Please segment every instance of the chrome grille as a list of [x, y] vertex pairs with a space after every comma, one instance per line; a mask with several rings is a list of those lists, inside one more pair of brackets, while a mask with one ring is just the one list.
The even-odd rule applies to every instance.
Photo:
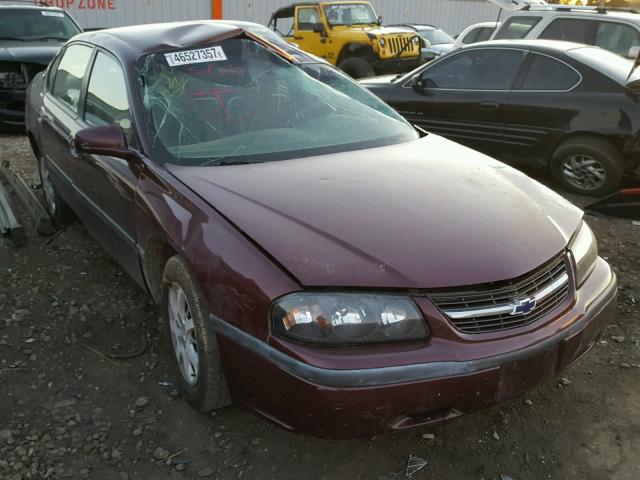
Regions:
[[527, 275], [522, 279], [495, 284], [466, 291], [432, 293], [428, 296], [448, 318], [455, 327], [462, 332], [474, 334], [500, 331], [528, 325], [543, 317], [565, 302], [569, 292], [569, 280], [565, 255], [563, 254]]

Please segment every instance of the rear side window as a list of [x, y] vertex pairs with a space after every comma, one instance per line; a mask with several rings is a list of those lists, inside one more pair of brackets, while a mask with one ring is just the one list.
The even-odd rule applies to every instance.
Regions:
[[519, 71], [527, 52], [515, 49], [473, 49], [453, 55], [434, 64], [423, 72], [422, 80], [426, 88], [473, 90], [509, 90], [515, 77]]
[[93, 126], [116, 124], [122, 127], [129, 140], [132, 127], [132, 119], [130, 111], [124, 74], [119, 64], [109, 56], [101, 52], [98, 52], [91, 74], [87, 91], [86, 102], [84, 116], [87, 123]]
[[59, 64], [56, 72], [53, 86], [52, 95], [57, 98], [69, 107], [75, 112], [78, 112], [79, 101], [83, 82], [92, 52], [92, 48], [84, 45], [71, 45], [65, 51]]
[[541, 17], [528, 16], [524, 17], [512, 16], [502, 26], [496, 35], [495, 39], [524, 39], [534, 26], [538, 24], [541, 19]]
[[540, 38], [545, 39], [560, 40], [569, 41], [586, 44], [594, 44], [594, 31], [597, 22], [583, 19], [576, 19], [560, 18], [552, 21], [546, 29], [541, 33]]
[[579, 74], [572, 68], [562, 62], [545, 55], [537, 54], [533, 53], [533, 58], [526, 78], [520, 90], [549, 91], [562, 91], [569, 90], [578, 84], [580, 80]]
[[595, 41], [595, 45], [623, 56], [628, 56], [632, 47], [640, 46], [640, 33], [634, 28], [628, 25], [614, 22], [597, 22], [598, 24]]

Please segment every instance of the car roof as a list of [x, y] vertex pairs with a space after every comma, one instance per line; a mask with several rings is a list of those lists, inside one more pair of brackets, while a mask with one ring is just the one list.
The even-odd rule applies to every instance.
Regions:
[[276, 10], [271, 14], [271, 19], [278, 18], [285, 18], [293, 16], [295, 11], [295, 8], [299, 6], [316, 6], [322, 3], [330, 4], [353, 3], [370, 3], [362, 0], [358, 0], [348, 1], [350, 0], [325, 1], [319, 0], [321, 1], [309, 2], [298, 2], [287, 5]]
[[[226, 20], [203, 20], [197, 21], [162, 23], [130, 26], [86, 32], [73, 37], [72, 42], [84, 42], [103, 47], [127, 62], [133, 62], [141, 56], [151, 53], [162, 51], [190, 48], [218, 41], [235, 36], [243, 30], [250, 32], [252, 26], [267, 27], [249, 22]], [[323, 61], [292, 46], [275, 44], [279, 49], [295, 59], [296, 63], [315, 63]]]
[[605, 20], [609, 18], [618, 19], [625, 19], [640, 22], [640, 10], [635, 10], [630, 8], [626, 9], [622, 8], [618, 9], [614, 8], [585, 7], [565, 5], [537, 5], [535, 6], [529, 6], [522, 9], [511, 12], [509, 16], [518, 16], [522, 15], [533, 16], [546, 16], [567, 15], [583, 18], [592, 18], [600, 20]]
[[204, 44], [211, 41], [217, 41], [234, 35], [242, 28], [229, 23], [203, 20], [205, 21], [193, 21], [149, 24], [120, 27], [83, 33], [74, 37], [72, 41], [82, 41], [104, 47], [119, 56], [136, 58], [147, 53], [166, 50], [186, 48]]
[[555, 40], [532, 39], [530, 40], [492, 40], [475, 43], [464, 46], [462, 49], [470, 49], [482, 47], [497, 47], [495, 46], [528, 49], [532, 49], [538, 51], [543, 51], [561, 53], [577, 48], [585, 47], [584, 44], [574, 42]]
[[0, 9], [11, 9], [40, 10], [47, 10], [58, 11], [62, 12], [65, 11], [61, 8], [45, 4], [39, 5], [32, 2], [27, 3], [25, 2], [10, 2], [0, 1]]

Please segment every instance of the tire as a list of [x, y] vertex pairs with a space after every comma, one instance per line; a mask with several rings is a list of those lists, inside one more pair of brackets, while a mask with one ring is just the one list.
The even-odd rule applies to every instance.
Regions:
[[563, 142], [555, 151], [550, 162], [550, 170], [555, 181], [565, 190], [578, 194], [598, 197], [607, 195], [619, 189], [624, 171], [624, 163], [621, 155], [615, 147], [606, 141], [592, 137], [576, 137]]
[[340, 69], [350, 76], [355, 79], [374, 76], [375, 72], [372, 66], [364, 58], [358, 57], [353, 57], [345, 60], [339, 63], [338, 66]]
[[38, 159], [39, 172], [45, 203], [45, 207], [50, 217], [55, 228], [59, 228], [71, 222], [76, 218], [74, 212], [64, 200], [60, 196], [53, 182], [51, 181], [49, 168], [43, 156], [39, 154]]
[[[176, 255], [168, 260], [163, 273], [163, 298], [162, 305], [164, 322], [174, 364], [176, 368], [178, 390], [187, 401], [199, 410], [206, 412], [229, 405], [230, 399], [221, 363], [216, 335], [208, 321], [208, 310], [201, 290], [194, 275], [182, 257]], [[175, 312], [180, 309], [172, 307], [181, 306], [182, 316]], [[193, 362], [194, 357], [197, 361]]]

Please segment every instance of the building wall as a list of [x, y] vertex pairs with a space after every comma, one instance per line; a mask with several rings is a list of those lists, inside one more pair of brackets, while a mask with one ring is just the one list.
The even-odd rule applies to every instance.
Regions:
[[[72, 14], [83, 28], [100, 28], [168, 21], [191, 20], [212, 18], [212, 0], [46, 0], [50, 4], [64, 8]], [[496, 20], [499, 8], [485, 0], [372, 0], [378, 14], [383, 16], [385, 23], [417, 22], [436, 25], [453, 34], [457, 33], [469, 24], [484, 21]], [[266, 24], [275, 9], [293, 2], [295, 0], [223, 0], [223, 17], [229, 19], [246, 20]]]
[[[488, 1], [482, 0], [371, 0], [378, 14], [383, 16], [385, 24], [411, 22], [433, 24], [452, 34], [456, 34], [470, 24], [485, 21], [494, 21], [498, 16], [499, 8]], [[291, 0], [224, 0], [223, 9], [223, 18], [246, 20], [266, 24], [269, 20], [271, 14], [275, 9], [294, 2]]]

